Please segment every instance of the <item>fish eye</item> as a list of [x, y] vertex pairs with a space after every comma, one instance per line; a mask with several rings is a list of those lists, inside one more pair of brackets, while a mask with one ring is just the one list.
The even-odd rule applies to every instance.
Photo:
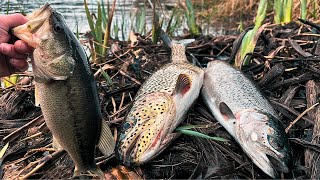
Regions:
[[56, 32], [60, 32], [62, 29], [61, 25], [60, 24], [56, 24], [54, 25], [54, 29]]

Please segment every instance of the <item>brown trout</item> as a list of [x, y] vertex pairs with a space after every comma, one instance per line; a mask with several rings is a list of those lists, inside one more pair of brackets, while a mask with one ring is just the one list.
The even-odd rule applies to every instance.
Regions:
[[148, 78], [139, 90], [136, 96], [132, 107], [120, 129], [119, 136], [117, 140], [116, 151], [117, 158], [123, 163], [127, 165], [135, 164], [137, 165], [145, 163], [160, 153], [177, 135], [174, 131], [184, 118], [188, 110], [199, 95], [202, 84], [204, 74], [203, 70], [189, 63], [186, 58], [184, 45], [174, 44], [171, 47], [171, 52], [172, 63], [165, 66], [156, 72]]
[[254, 84], [239, 71], [235, 69], [227, 63], [220, 61], [213, 61], [208, 64], [208, 67], [205, 71], [202, 93], [203, 98], [205, 102], [214, 116], [220, 123], [235, 139], [252, 160], [260, 169], [273, 178], [277, 177], [276, 170], [288, 173], [291, 160], [290, 149], [284, 128], [281, 123], [277, 114], [269, 102], [259, 91]]
[[26, 24], [19, 26], [13, 29], [13, 34], [26, 42], [35, 49], [32, 56], [32, 66], [35, 79], [36, 99], [40, 104], [46, 123], [56, 141], [68, 152], [75, 164], [75, 176], [85, 173], [95, 176], [104, 177], [103, 172], [96, 166], [95, 159], [95, 148], [98, 143], [101, 151], [106, 155], [110, 155], [114, 149], [114, 141], [110, 129], [102, 120], [99, 104], [98, 96], [95, 82], [89, 66], [87, 57], [81, 45], [75, 36], [68, 27], [62, 15], [51, 8], [48, 3], [38, 10], [26, 17], [30, 20]]

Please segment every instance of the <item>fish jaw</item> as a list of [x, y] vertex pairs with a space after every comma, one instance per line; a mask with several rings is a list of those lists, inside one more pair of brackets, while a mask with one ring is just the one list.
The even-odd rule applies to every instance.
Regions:
[[169, 130], [172, 125], [174, 121], [176, 110], [175, 104], [171, 96], [165, 93], [159, 92], [155, 92], [147, 95], [135, 101], [133, 106], [126, 119], [125, 123], [121, 125], [121, 130], [117, 144], [117, 155], [118, 159], [126, 165], [137, 164], [135, 165], [143, 164], [157, 155], [171, 142], [174, 137]]
[[273, 178], [276, 178], [278, 175], [276, 170], [284, 172], [288, 172], [291, 164], [291, 157], [289, 149], [289, 144], [286, 137], [286, 134], [278, 119], [268, 114], [260, 112], [254, 109], [248, 109], [236, 113], [236, 122], [235, 133], [236, 139], [243, 149], [257, 166], [268, 175]]
[[20, 26], [16, 27], [12, 29], [12, 32], [15, 36], [28, 43], [31, 47], [36, 48], [39, 43], [39, 39], [38, 41], [37, 36], [34, 35], [44, 23], [50, 16], [52, 14], [53, 10], [49, 3], [47, 3], [39, 9], [35, 11], [31, 14], [26, 17], [29, 21], [26, 23]]
[[75, 61], [72, 54], [72, 50], [70, 44], [70, 39], [72, 39], [73, 34], [67, 26], [65, 21], [62, 15], [51, 8], [51, 6], [47, 3], [41, 8], [28, 16], [29, 21], [21, 26], [16, 27], [12, 30], [13, 34], [26, 42], [31, 46], [35, 48], [33, 52], [32, 65], [35, 78], [35, 81], [41, 83], [46, 83], [52, 80], [65, 80], [72, 75], [75, 67]]

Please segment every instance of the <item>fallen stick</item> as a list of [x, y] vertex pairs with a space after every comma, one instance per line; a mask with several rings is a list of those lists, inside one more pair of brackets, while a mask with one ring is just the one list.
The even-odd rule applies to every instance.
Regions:
[[[307, 148], [305, 154], [305, 165], [307, 169], [307, 173], [310, 177], [312, 179], [316, 179], [320, 177], [320, 153], [309, 148]], [[319, 144], [320, 142], [320, 107], [318, 106], [314, 110], [307, 112], [310, 114], [308, 114], [314, 121], [313, 133], [311, 143], [314, 144]], [[310, 105], [313, 103], [317, 102], [319, 98], [319, 94], [320, 90], [319, 84], [316, 84], [315, 81], [311, 80], [306, 83], [306, 86], [307, 107], [311, 107]]]

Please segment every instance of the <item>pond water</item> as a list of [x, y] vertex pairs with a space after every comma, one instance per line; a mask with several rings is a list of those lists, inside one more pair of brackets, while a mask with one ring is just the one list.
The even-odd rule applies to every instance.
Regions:
[[[84, 33], [90, 29], [86, 19], [86, 17], [83, 0], [65, 0], [63, 1], [53, 0], [49, 2], [55, 9], [63, 14], [70, 28], [75, 32], [78, 30], [79, 32]], [[140, 11], [141, 12], [144, 7], [145, 0], [117, 0], [116, 5], [116, 10], [114, 15], [112, 28], [116, 24], [121, 25], [124, 21], [124, 32], [125, 38], [126, 40], [128, 35], [133, 23], [136, 21], [135, 14]], [[0, 14], [15, 13], [25, 13], [27, 14], [40, 7], [48, 0], [1, 0], [0, 7]], [[162, 10], [158, 10], [161, 12], [163, 9], [163, 14], [168, 17], [171, 12], [172, 8], [176, 5], [177, 1], [173, 0], [165, 0], [161, 1], [162, 5]], [[152, 23], [152, 10], [147, 1], [146, 2], [147, 6], [145, 15], [147, 31], [151, 29]], [[210, 27], [205, 28], [207, 33], [217, 35], [225, 33], [222, 27]], [[90, 12], [97, 12], [97, 4], [98, 0], [87, 0], [89, 6]], [[112, 6], [113, 0], [104, 0], [106, 7], [109, 2], [110, 7]], [[122, 40], [122, 30], [119, 30], [118, 36]], [[176, 35], [182, 32], [182, 29], [178, 29], [175, 35]], [[112, 31], [112, 36], [115, 36], [113, 29]]]

